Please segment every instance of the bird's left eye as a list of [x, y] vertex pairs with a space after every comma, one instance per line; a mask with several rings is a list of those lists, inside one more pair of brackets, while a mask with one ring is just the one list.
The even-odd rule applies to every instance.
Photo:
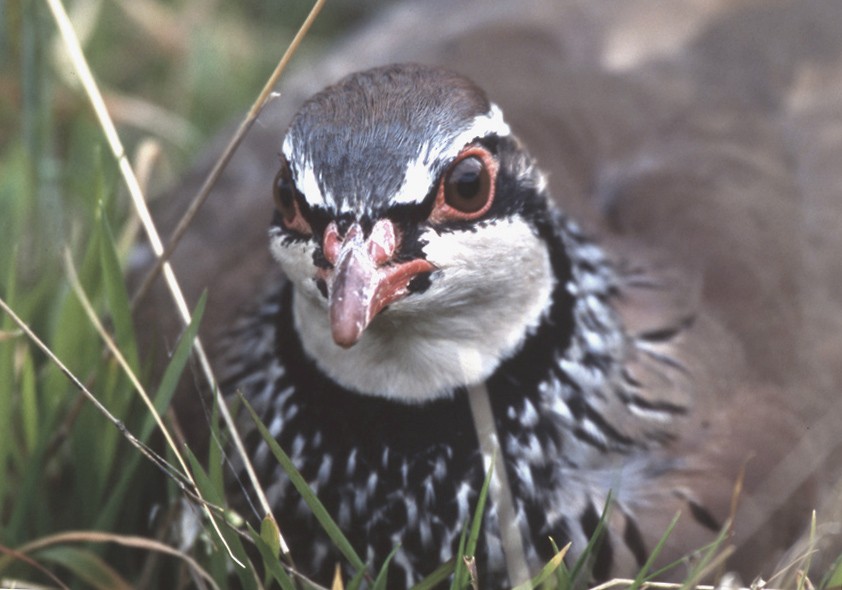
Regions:
[[463, 159], [456, 163], [445, 178], [445, 202], [452, 207], [465, 213], [473, 213], [482, 209], [488, 199], [490, 184], [490, 176], [482, 160], [474, 155]]
[[498, 165], [491, 153], [478, 145], [466, 149], [445, 173], [440, 185], [435, 207], [431, 218], [435, 221], [460, 219], [465, 220], [477, 218], [485, 213], [493, 202], [495, 177]]

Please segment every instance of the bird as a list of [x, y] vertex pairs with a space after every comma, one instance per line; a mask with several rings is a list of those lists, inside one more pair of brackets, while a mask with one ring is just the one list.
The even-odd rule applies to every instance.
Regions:
[[[828, 2], [759, 4], [682, 3], [663, 13], [651, 9], [610, 17], [606, 5], [533, 3], [519, 15], [508, 6], [476, 16], [476, 2], [461, 7], [474, 18], [437, 20], [435, 10], [406, 3], [348, 41], [314, 78], [298, 82], [299, 103], [281, 133], [270, 114], [222, 188], [247, 175], [250, 194], [258, 178], [273, 202], [267, 248], [245, 255], [261, 236], [232, 246], [226, 287], [248, 301], [243, 310], [223, 295], [224, 335], [215, 341], [223, 391], [243, 393], [357, 550], [372, 564], [381, 564], [397, 546], [389, 571], [393, 587], [410, 587], [456, 554], [460, 533], [472, 515], [490, 460], [475, 422], [482, 403], [499, 453], [498, 488], [488, 502], [476, 558], [486, 588], [518, 583], [537, 571], [568, 541], [573, 557], [585, 550], [611, 497], [605, 532], [590, 565], [594, 580], [633, 574], [643, 567], [675, 514], [681, 514], [661, 559], [665, 563], [699, 549], [729, 525], [739, 570], [757, 574], [800, 536], [827, 482], [803, 466], [805, 457], [820, 464], [839, 447], [838, 435], [805, 436], [808, 424], [823, 412], [834, 417], [839, 343], [832, 312], [814, 320], [813, 311], [839, 309], [829, 287], [803, 288], [806, 277], [826, 286], [834, 281], [833, 242], [833, 177], [821, 158], [840, 150], [832, 135], [819, 132], [839, 109], [827, 101], [841, 82], [842, 42], [829, 29], [840, 7]], [[252, 426], [245, 425], [247, 447], [298, 566], [315, 580], [328, 581], [341, 558]], [[669, 35], [632, 35], [625, 26], [636, 19], [667, 19], [681, 13]], [[384, 65], [382, 47], [366, 36], [387, 26], [393, 33], [389, 58], [413, 58]], [[419, 15], [442, 26], [435, 43], [416, 30]], [[255, 208], [219, 205], [228, 217], [251, 216]], [[236, 240], [243, 224], [231, 222], [228, 239]]]

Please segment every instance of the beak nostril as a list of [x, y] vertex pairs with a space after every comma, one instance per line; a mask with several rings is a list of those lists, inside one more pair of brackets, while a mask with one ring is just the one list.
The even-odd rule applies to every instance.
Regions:
[[324, 256], [329, 263], [335, 267], [338, 263], [342, 252], [348, 249], [352, 243], [365, 246], [365, 250], [371, 261], [380, 266], [389, 262], [393, 257], [397, 249], [397, 238], [394, 225], [390, 220], [382, 219], [374, 223], [369, 236], [365, 239], [363, 230], [359, 223], [354, 223], [345, 229], [344, 234], [339, 227], [341, 220], [330, 222], [326, 227], [323, 239], [323, 248]]
[[352, 226], [360, 224], [353, 216], [344, 215], [339, 217], [338, 217], [335, 223], [338, 233], [343, 236], [346, 236]]
[[323, 241], [323, 249], [324, 255], [328, 262], [334, 266], [336, 265], [343, 241], [340, 235], [335, 222], [330, 222], [325, 230]]
[[[328, 300], [331, 329], [334, 342], [344, 348], [349, 348], [357, 342], [373, 318], [390, 304], [410, 293], [409, 284], [417, 275], [430, 272], [433, 266], [421, 258], [397, 263], [394, 259], [399, 244], [393, 221], [386, 219], [376, 221], [367, 237], [360, 223], [352, 223], [342, 235], [335, 220], [326, 226], [323, 242], [324, 257], [334, 268], [322, 271], [315, 285]], [[424, 290], [424, 278], [415, 283], [415, 290]]]

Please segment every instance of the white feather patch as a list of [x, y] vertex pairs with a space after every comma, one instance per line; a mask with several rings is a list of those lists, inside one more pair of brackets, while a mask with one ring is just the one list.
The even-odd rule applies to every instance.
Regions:
[[521, 346], [527, 335], [536, 328], [549, 305], [555, 283], [545, 242], [520, 218], [488, 224], [473, 231], [437, 233], [430, 228], [422, 235], [428, 260], [437, 268], [427, 291], [410, 295], [394, 303], [372, 321], [357, 344], [347, 350], [333, 343], [326, 302], [316, 290], [313, 279], [305, 280], [301, 273], [311, 261], [305, 261], [304, 252], [298, 252], [292, 261], [283, 262], [282, 248], [273, 248], [286, 271], [295, 273], [293, 279], [299, 287], [294, 302], [295, 321], [305, 349], [325, 373], [345, 387], [363, 393], [418, 402], [450, 394], [454, 388], [478, 383], [486, 378]]
[[448, 138], [438, 143], [425, 142], [422, 146], [416, 159], [408, 163], [404, 173], [404, 180], [402, 186], [392, 198], [394, 202], [401, 204], [420, 203], [428, 193], [430, 189], [437, 180], [431, 168], [433, 162], [448, 162], [457, 156], [461, 150], [478, 138], [496, 135], [501, 137], [510, 135], [510, 128], [505, 121], [501, 109], [493, 103], [488, 113], [477, 116], [469, 127], [454, 137]]

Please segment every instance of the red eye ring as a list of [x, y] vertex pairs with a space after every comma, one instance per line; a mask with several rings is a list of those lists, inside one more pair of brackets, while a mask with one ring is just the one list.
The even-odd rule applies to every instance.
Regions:
[[479, 218], [486, 213], [493, 203], [498, 165], [496, 158], [484, 147], [475, 145], [465, 148], [442, 175], [433, 209], [429, 219], [434, 223], [455, 220], [471, 220]]
[[280, 169], [276, 175], [273, 184], [273, 195], [275, 206], [282, 218], [282, 223], [288, 229], [306, 235], [312, 234], [312, 229], [301, 213], [299, 201], [300, 196], [295, 186], [287, 160], [282, 157]]

